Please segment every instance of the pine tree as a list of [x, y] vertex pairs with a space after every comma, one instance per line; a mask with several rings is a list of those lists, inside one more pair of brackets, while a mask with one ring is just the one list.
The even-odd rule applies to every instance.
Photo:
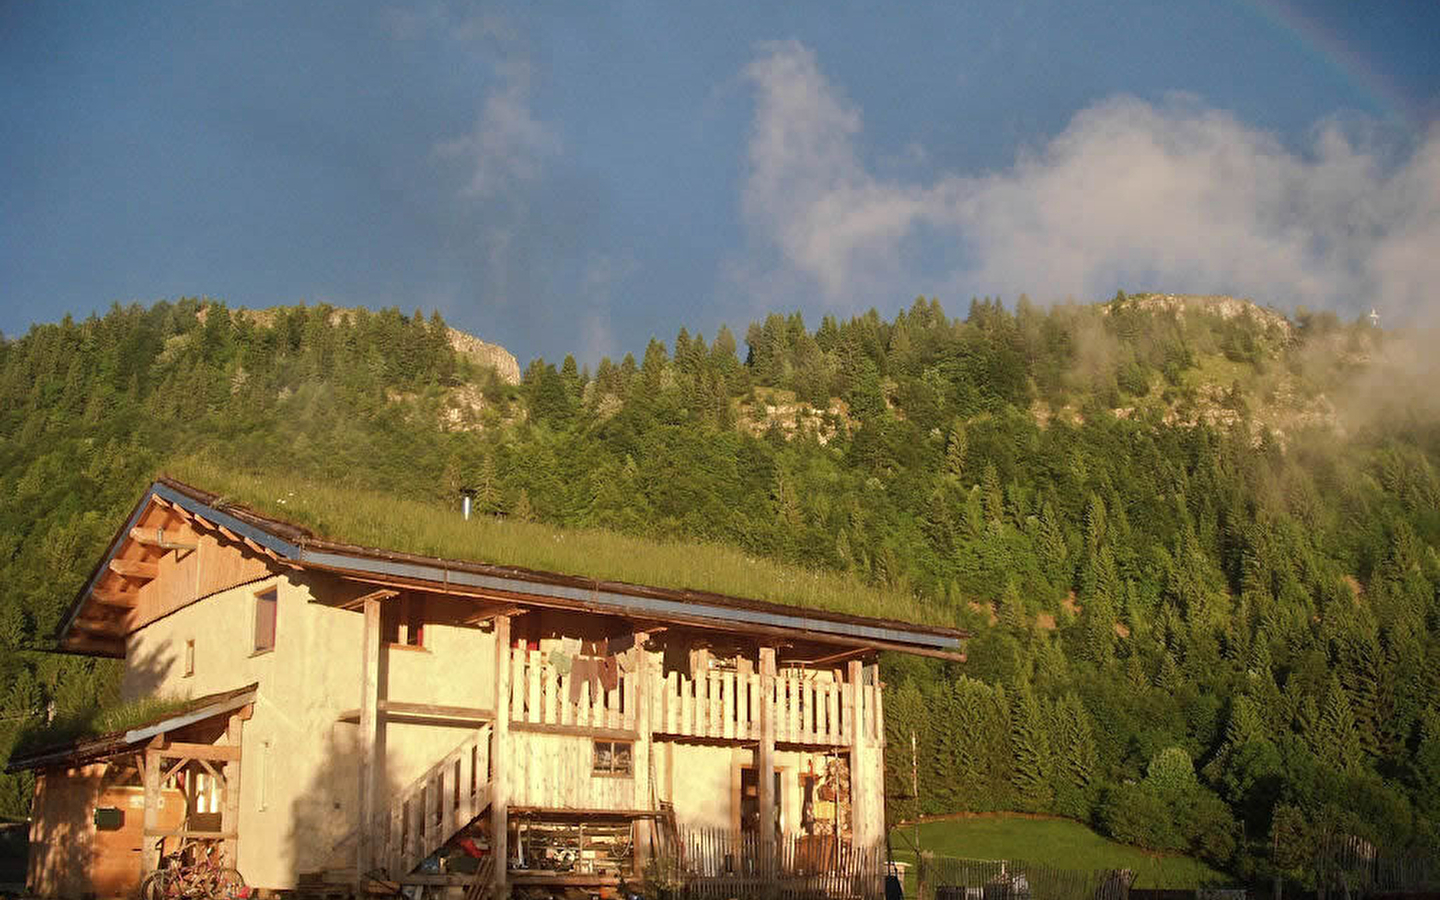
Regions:
[[1016, 693], [1011, 709], [1011, 745], [1015, 762], [1011, 779], [1019, 806], [1024, 811], [1042, 813], [1051, 811], [1054, 800], [1054, 763], [1045, 716], [1040, 702], [1023, 681]]
[[1359, 735], [1349, 698], [1337, 676], [1332, 674], [1318, 720], [1313, 726], [1311, 744], [1319, 758], [1337, 769], [1348, 771], [1359, 765], [1363, 752]]
[[958, 481], [963, 477], [965, 470], [966, 457], [968, 450], [968, 441], [964, 424], [957, 420], [950, 430], [947, 442], [946, 451], [945, 474], [952, 479]]

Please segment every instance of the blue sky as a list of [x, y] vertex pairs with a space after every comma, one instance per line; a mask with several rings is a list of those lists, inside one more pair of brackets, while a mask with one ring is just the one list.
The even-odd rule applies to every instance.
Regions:
[[244, 307], [304, 302], [437, 309], [454, 325], [509, 347], [519, 358], [618, 355], [685, 327], [711, 335], [722, 321], [737, 331], [768, 310], [854, 315], [874, 306], [887, 315], [924, 293], [960, 313], [972, 295], [1097, 300], [1120, 288], [1244, 294], [1289, 309], [1300, 303], [1352, 312], [1378, 305], [1393, 318], [1426, 314], [1440, 278], [1440, 58], [1440, 4], [1413, 2], [822, 3], [54, 3], [0, 0], [0, 332], [17, 336], [32, 324], [122, 303], [207, 295]]

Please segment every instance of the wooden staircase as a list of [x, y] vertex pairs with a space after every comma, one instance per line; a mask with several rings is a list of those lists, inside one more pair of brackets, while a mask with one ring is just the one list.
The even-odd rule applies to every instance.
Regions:
[[393, 879], [402, 879], [489, 807], [491, 792], [490, 762], [492, 726], [487, 724], [471, 734], [447, 755], [395, 795], [387, 811], [374, 823], [372, 844], [374, 856], [371, 868], [384, 870]]

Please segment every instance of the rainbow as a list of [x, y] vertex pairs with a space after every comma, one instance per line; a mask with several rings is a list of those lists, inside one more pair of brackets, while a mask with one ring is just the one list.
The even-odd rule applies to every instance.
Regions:
[[1399, 119], [1412, 127], [1421, 124], [1424, 117], [1418, 104], [1392, 79], [1334, 28], [1301, 9], [1291, 0], [1244, 0], [1243, 5], [1251, 9], [1273, 26], [1296, 42], [1305, 53], [1332, 70], [1367, 96], [1382, 113]]

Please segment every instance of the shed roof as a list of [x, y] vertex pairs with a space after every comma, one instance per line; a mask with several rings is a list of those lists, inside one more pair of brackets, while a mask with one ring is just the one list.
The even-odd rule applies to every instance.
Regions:
[[53, 765], [76, 765], [100, 760], [131, 752], [157, 735], [165, 734], [238, 709], [254, 701], [259, 684], [253, 683], [245, 686], [192, 699], [178, 709], [155, 717], [132, 727], [102, 735], [58, 742], [13, 754], [7, 763], [5, 771], [9, 773]]

